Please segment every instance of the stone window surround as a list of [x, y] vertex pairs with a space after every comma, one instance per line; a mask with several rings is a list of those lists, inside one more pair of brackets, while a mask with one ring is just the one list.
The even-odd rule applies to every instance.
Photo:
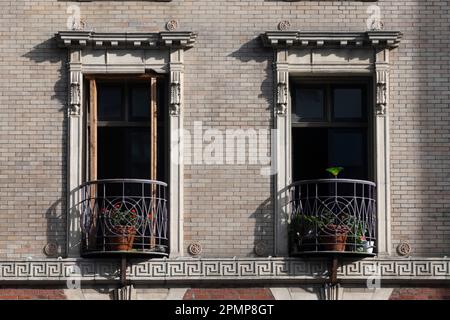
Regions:
[[79, 218], [79, 213], [76, 207], [80, 197], [78, 189], [83, 182], [83, 134], [86, 125], [83, 120], [85, 109], [83, 98], [83, 83], [84, 75], [93, 74], [130, 74], [143, 75], [148, 70], [167, 74], [169, 78], [169, 132], [178, 134], [170, 137], [171, 144], [179, 146], [177, 154], [171, 154], [170, 158], [179, 161], [171, 161], [169, 173], [170, 229], [170, 251], [171, 257], [183, 256], [183, 172], [181, 146], [182, 141], [181, 132], [183, 124], [183, 93], [184, 53], [185, 49], [192, 47], [196, 39], [196, 33], [182, 31], [151, 33], [97, 33], [90, 31], [60, 31], [55, 36], [59, 47], [68, 49], [68, 72], [69, 76], [68, 101], [68, 139], [67, 208], [68, 216], [67, 231], [68, 237], [67, 241], [66, 256], [76, 258], [80, 256], [80, 248], [81, 232]]
[[285, 187], [292, 183], [291, 160], [291, 105], [289, 93], [289, 76], [366, 76], [373, 77], [374, 131], [374, 159], [375, 181], [377, 185], [377, 210], [378, 226], [377, 249], [380, 256], [391, 254], [390, 194], [389, 109], [389, 59], [390, 51], [398, 46], [402, 37], [401, 33], [397, 31], [335, 32], [269, 31], [261, 35], [264, 46], [274, 49], [274, 99], [275, 103], [274, 116], [274, 127], [277, 131], [276, 143], [272, 152], [277, 155], [274, 159], [277, 173], [274, 180], [274, 207], [276, 208], [274, 226], [274, 240], [275, 256], [288, 256], [288, 241], [287, 226], [289, 219], [289, 213], [286, 207], [289, 197]]

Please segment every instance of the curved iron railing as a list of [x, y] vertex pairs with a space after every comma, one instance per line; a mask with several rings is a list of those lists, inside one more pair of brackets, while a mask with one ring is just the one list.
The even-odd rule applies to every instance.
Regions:
[[81, 195], [80, 210], [82, 237], [82, 254], [115, 253], [147, 253], [162, 256], [168, 256], [168, 227], [167, 204], [167, 184], [159, 181], [132, 179], [110, 179], [87, 182], [80, 187]]
[[341, 179], [321, 179], [319, 180], [309, 180], [296, 182], [289, 186], [289, 203], [291, 215], [290, 228], [290, 248], [291, 254], [326, 252], [337, 252], [367, 254], [374, 254], [376, 250], [376, 183], [361, 180]]

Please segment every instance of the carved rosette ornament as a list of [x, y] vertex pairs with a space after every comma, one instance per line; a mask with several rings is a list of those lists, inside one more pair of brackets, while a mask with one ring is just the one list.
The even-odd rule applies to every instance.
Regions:
[[254, 250], [255, 254], [260, 257], [267, 256], [267, 244], [263, 241], [258, 241], [255, 245]]
[[174, 31], [179, 28], [177, 27], [179, 26], [178, 21], [173, 19], [173, 20], [168, 21], [166, 24], [166, 29], [169, 31]]
[[181, 98], [181, 88], [180, 73], [178, 72], [173, 72], [171, 81], [170, 86], [170, 114], [175, 116], [179, 115], [180, 110]]
[[188, 250], [189, 253], [194, 256], [197, 256], [201, 254], [203, 249], [202, 248], [201, 244], [198, 242], [194, 242], [189, 245]]
[[405, 241], [401, 243], [397, 246], [397, 253], [401, 256], [408, 256], [411, 252], [412, 249], [410, 244], [407, 242]]
[[286, 31], [289, 30], [291, 25], [289, 21], [287, 20], [283, 20], [285, 21], [281, 21], [278, 25], [278, 30], [282, 31]]
[[47, 243], [43, 250], [46, 256], [51, 257], [55, 257], [58, 253], [58, 246], [56, 243], [50, 242], [51, 243]]
[[387, 78], [388, 76], [387, 71], [377, 71], [376, 75], [377, 77], [377, 84], [376, 86], [377, 90], [377, 94], [376, 109], [377, 115], [386, 115], [387, 99]]

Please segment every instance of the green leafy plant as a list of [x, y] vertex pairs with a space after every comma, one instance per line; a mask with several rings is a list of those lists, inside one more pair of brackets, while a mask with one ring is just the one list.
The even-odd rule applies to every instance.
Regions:
[[302, 237], [307, 235], [310, 231], [315, 229], [317, 225], [318, 226], [322, 224], [320, 217], [311, 216], [299, 214], [297, 214], [292, 218], [291, 223], [291, 232], [298, 237]]
[[342, 167], [329, 167], [331, 168], [328, 168], [325, 170], [334, 176], [334, 178], [337, 178], [340, 173], [341, 172], [345, 169]]
[[318, 227], [321, 223], [320, 217], [305, 215], [298, 213], [291, 218], [290, 226], [289, 231], [289, 235], [293, 245], [301, 251], [315, 250], [315, 244], [317, 236]]

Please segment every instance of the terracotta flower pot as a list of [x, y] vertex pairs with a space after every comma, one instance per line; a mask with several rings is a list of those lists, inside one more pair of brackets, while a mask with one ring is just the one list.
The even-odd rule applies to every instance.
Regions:
[[109, 242], [111, 251], [128, 251], [132, 250], [133, 245], [136, 232], [136, 228], [131, 226], [115, 226], [112, 231], [113, 233], [109, 238]]
[[347, 226], [335, 225], [336, 224], [332, 224], [325, 226], [322, 230], [320, 237], [320, 242], [322, 246], [322, 250], [327, 251], [345, 251], [347, 243], [347, 237], [350, 230]]
[[324, 251], [345, 251], [346, 246], [347, 234], [338, 234], [334, 235], [322, 235], [320, 239], [321, 244]]

